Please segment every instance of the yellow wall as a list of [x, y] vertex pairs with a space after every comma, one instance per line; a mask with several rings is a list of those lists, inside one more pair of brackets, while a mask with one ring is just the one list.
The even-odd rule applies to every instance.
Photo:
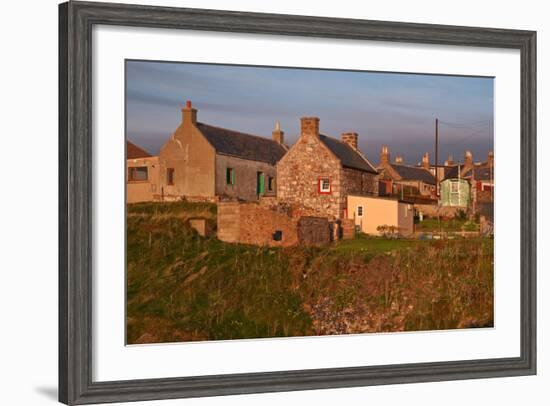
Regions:
[[[159, 185], [158, 185], [160, 166], [158, 157], [144, 157], [146, 158], [128, 159], [126, 167], [127, 191], [127, 203], [131, 203], [149, 201], [155, 200], [155, 196], [159, 191]], [[128, 168], [135, 167], [144, 167], [145, 165], [148, 169], [148, 179], [145, 181], [130, 181], [129, 179]]]
[[[377, 197], [348, 195], [347, 202], [347, 217], [354, 220], [356, 225], [360, 227], [361, 231], [368, 234], [376, 235], [380, 234], [376, 227], [384, 225], [398, 227], [400, 234], [406, 236], [413, 233], [414, 229], [413, 208], [412, 204], [403, 203], [396, 200]], [[358, 217], [358, 206], [363, 206], [363, 213], [362, 217]]]
[[[215, 150], [193, 124], [183, 122], [161, 149], [160, 154], [161, 167], [160, 172], [160, 192], [164, 200], [176, 200], [183, 196], [196, 197], [215, 197]], [[174, 185], [169, 185], [167, 181], [168, 168], [174, 168]]]

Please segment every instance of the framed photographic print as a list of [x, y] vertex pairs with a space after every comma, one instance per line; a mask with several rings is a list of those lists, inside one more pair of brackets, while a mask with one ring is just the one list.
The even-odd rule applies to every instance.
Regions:
[[60, 294], [59, 359], [59, 399], [67, 405], [524, 375], [536, 374], [536, 255], [536, 85], [535, 32], [526, 31], [68, 1], [59, 7]]

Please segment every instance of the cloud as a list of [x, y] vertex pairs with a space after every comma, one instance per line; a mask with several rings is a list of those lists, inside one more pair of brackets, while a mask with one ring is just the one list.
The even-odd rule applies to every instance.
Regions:
[[[269, 137], [274, 120], [280, 120], [290, 142], [299, 134], [299, 117], [309, 115], [320, 116], [322, 132], [338, 137], [342, 131], [356, 130], [360, 135], [360, 144], [376, 157], [381, 143], [390, 143], [407, 159], [413, 161], [424, 151], [432, 149], [435, 117], [455, 126], [441, 126], [441, 147], [455, 154], [466, 148], [481, 152], [493, 147], [493, 79], [429, 75], [251, 67], [205, 64], [131, 61], [126, 64], [127, 92], [127, 127], [129, 132], [140, 133], [141, 141], [156, 148], [175, 130], [181, 119], [179, 105], [189, 98], [199, 110], [199, 121]], [[474, 136], [467, 135], [476, 131]]]

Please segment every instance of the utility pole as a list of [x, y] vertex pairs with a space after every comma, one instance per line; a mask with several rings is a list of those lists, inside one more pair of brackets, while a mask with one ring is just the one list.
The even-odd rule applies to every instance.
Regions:
[[438, 220], [439, 234], [441, 237], [441, 225], [439, 209], [440, 204], [439, 197], [439, 191], [438, 168], [438, 118], [436, 118], [435, 121], [435, 172], [436, 194], [437, 204], [438, 210], [437, 209], [438, 216]]
[[438, 118], [436, 118], [435, 121], [435, 172], [436, 192], [436, 196], [439, 200], [439, 192], [438, 171], [438, 122]]

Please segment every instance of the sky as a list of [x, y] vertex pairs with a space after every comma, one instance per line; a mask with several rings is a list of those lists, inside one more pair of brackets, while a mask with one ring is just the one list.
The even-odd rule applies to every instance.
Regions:
[[197, 110], [198, 122], [270, 138], [276, 121], [280, 122], [287, 144], [292, 145], [300, 134], [300, 117], [309, 116], [320, 117], [320, 133], [337, 138], [344, 132], [354, 131], [359, 134], [359, 148], [373, 163], [378, 164], [381, 145], [388, 145], [392, 159], [400, 154], [408, 165], [419, 163], [424, 152], [430, 152], [430, 161], [434, 161], [435, 118], [439, 118], [439, 163], [452, 154], [455, 160], [462, 161], [465, 149], [472, 151], [475, 161], [485, 161], [488, 152], [493, 150], [493, 78], [311, 69], [139, 61], [126, 61], [126, 127], [128, 139], [153, 154], [157, 154], [161, 147], [181, 123], [181, 107], [189, 99]]

